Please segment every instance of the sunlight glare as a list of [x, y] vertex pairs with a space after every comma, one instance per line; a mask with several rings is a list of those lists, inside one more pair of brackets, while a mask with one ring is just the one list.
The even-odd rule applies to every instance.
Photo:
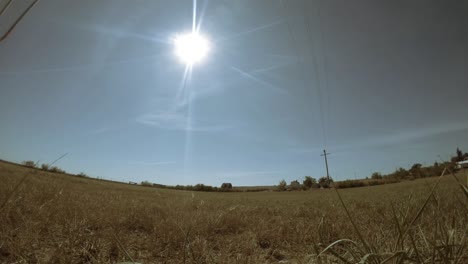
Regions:
[[196, 63], [201, 62], [208, 52], [210, 47], [208, 40], [201, 35], [197, 33], [190, 33], [177, 36], [174, 41], [175, 45], [175, 51], [177, 56], [184, 62], [189, 65]]

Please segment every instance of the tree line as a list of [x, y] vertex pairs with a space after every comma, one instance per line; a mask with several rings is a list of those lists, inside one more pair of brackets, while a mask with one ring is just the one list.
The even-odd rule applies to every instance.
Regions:
[[336, 182], [335, 183], [331, 177], [329, 183], [326, 177], [321, 177], [317, 179], [310, 176], [305, 176], [299, 188], [293, 188], [293, 184], [288, 185], [284, 179], [280, 181], [277, 187], [277, 191], [296, 190], [306, 190], [316, 188], [330, 188], [332, 183], [334, 188], [348, 188], [370, 186], [394, 183], [406, 180], [412, 180], [429, 177], [440, 176], [445, 167], [450, 171], [454, 171], [457, 169], [456, 162], [468, 160], [468, 153], [464, 152], [459, 148], [457, 148], [455, 155], [450, 158], [450, 161], [435, 162], [431, 165], [425, 166], [419, 163], [412, 164], [411, 168], [407, 169], [401, 167], [392, 172], [387, 174], [383, 174], [379, 172], [374, 172], [370, 177], [366, 177], [366, 179], [354, 180], [347, 180]]

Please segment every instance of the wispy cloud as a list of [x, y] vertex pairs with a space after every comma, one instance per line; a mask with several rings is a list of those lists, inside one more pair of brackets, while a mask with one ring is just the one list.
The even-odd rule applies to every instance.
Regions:
[[278, 172], [274, 171], [239, 171], [235, 172], [228, 172], [220, 173], [216, 174], [216, 176], [222, 179], [236, 179], [241, 178], [264, 177], [278, 174]]
[[[373, 136], [365, 139], [349, 140], [349, 142], [342, 144], [330, 145], [326, 147], [328, 152], [329, 151], [333, 153], [340, 152], [349, 152], [351, 151], [382, 147], [407, 143], [417, 140], [453, 132], [468, 130], [468, 124], [458, 123], [449, 123], [445, 124], [441, 124], [437, 126], [430, 127], [426, 127], [398, 132], [393, 134], [389, 134], [380, 136]], [[319, 147], [292, 147], [288, 149], [290, 153], [301, 154], [317, 154], [322, 153], [324, 147]]]
[[[246, 79], [250, 80], [254, 82], [262, 85], [269, 88], [269, 89], [279, 93], [285, 94], [289, 94], [288, 93], [286, 90], [276, 86], [272, 84], [257, 77], [255, 77], [253, 73], [249, 73], [245, 71], [244, 71], [237, 67], [231, 66], [231, 69], [239, 74]], [[263, 71], [267, 71], [267, 69], [263, 69]]]
[[137, 118], [137, 122], [146, 125], [152, 126], [163, 129], [172, 130], [190, 131], [199, 132], [216, 132], [223, 131], [229, 129], [229, 126], [219, 125], [211, 125], [206, 122], [202, 122], [193, 118], [189, 119], [188, 115], [180, 111], [175, 110], [173, 111], [168, 111], [152, 114], [146, 114], [141, 116]]
[[345, 151], [352, 150], [358, 148], [368, 148], [385, 146], [399, 144], [412, 141], [453, 132], [468, 130], [468, 124], [462, 123], [448, 123], [446, 124], [438, 124], [437, 126], [425, 127], [420, 128], [411, 130], [402, 131], [397, 133], [385, 135], [377, 137], [371, 137], [366, 139], [362, 139], [354, 141], [348, 144], [336, 146], [332, 148], [338, 151]]
[[158, 161], [154, 162], [148, 161], [133, 161], [128, 163], [134, 165], [139, 165], [154, 166], [158, 166], [171, 164], [174, 162], [164, 161]]

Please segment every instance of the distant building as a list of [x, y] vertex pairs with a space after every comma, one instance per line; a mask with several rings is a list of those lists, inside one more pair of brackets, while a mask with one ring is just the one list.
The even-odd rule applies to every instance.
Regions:
[[457, 162], [457, 167], [460, 169], [464, 168], [468, 168], [468, 160], [464, 160], [464, 161]]
[[230, 183], [222, 183], [221, 188], [222, 189], [232, 189], [232, 184]]
[[129, 180], [129, 184], [133, 185], [137, 185], [138, 183], [130, 181]]

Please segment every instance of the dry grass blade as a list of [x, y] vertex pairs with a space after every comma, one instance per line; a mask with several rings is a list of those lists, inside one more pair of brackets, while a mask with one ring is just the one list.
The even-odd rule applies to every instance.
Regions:
[[460, 181], [453, 172], [452, 170], [449, 170], [449, 172], [457, 182], [465, 195], [465, 196], [468, 200], [468, 187], [461, 182]]
[[10, 27], [0, 38], [0, 42], [7, 38], [9, 35], [14, 29], [17, 25], [30, 10], [39, 0], [34, 0], [23, 12], [15, 21]]
[[2, 211], [4, 207], [5, 207], [8, 202], [16, 192], [29, 175], [30, 174], [25, 174], [22, 179], [18, 182], [10, 193], [5, 199], [3, 203], [2, 203], [0, 207], [0, 211]]
[[404, 239], [404, 237], [407, 233], [408, 231], [414, 224], [419, 218], [430, 200], [434, 192], [440, 181], [444, 175], [447, 169], [446, 167], [445, 167], [442, 173], [438, 178], [431, 191], [421, 208], [419, 209], [417, 213], [413, 219], [409, 224], [405, 230], [405, 231], [400, 239]]
[[113, 231], [112, 234], [119, 246], [123, 251], [128, 258], [129, 258], [131, 262], [135, 264], [136, 263], [125, 248], [122, 244], [118, 238]]
[[373, 258], [374, 258], [378, 261], [380, 259], [380, 255], [375, 253], [369, 253], [367, 254], [363, 257], [362, 258], [359, 262], [359, 264], [363, 264], [367, 263], [367, 261]]
[[[399, 237], [400, 239], [403, 235], [403, 233], [398, 219], [396, 214], [393, 202], [392, 201], [391, 205], [393, 217], [398, 231]], [[394, 249], [395, 250], [396, 250], [398, 246], [399, 243], [400, 245], [400, 249], [403, 249], [403, 242], [399, 239], [398, 238], [395, 244]]]
[[0, 11], [0, 16], [6, 11], [11, 4], [13, 0], [8, 0], [8, 1], [3, 7]]
[[317, 255], [319, 256], [326, 252], [334, 246], [338, 244], [341, 244], [347, 242], [345, 243], [350, 243], [356, 246], [357, 246], [357, 243], [349, 239], [342, 239], [338, 240], [334, 242], [329, 245]]
[[[0, 212], [1, 212], [8, 202], [16, 192], [22, 184], [27, 178], [30, 174], [28, 173], [26, 173], [22, 178], [14, 187], [10, 193], [5, 199], [3, 203], [1, 204], [0, 208]], [[35, 168], [39, 163], [39, 161], [38, 161], [34, 164]], [[38, 171], [34, 170], [33, 173], [35, 173]]]
[[372, 252], [369, 246], [363, 237], [362, 234], [358, 228], [356, 224], [350, 214], [340, 194], [336, 188], [334, 188], [344, 209], [350, 221], [360, 240], [368, 253]]
[[399, 258], [396, 263], [402, 263], [404, 259], [408, 258], [407, 257], [407, 253], [403, 251], [400, 251], [393, 253], [391, 256], [383, 260], [380, 264], [384, 264], [387, 263], [392, 260], [396, 258]]
[[346, 259], [342, 256], [332, 249], [331, 248], [327, 250], [334, 256], [341, 260], [342, 262], [352, 264], [352, 262], [350, 262], [350, 261]]

